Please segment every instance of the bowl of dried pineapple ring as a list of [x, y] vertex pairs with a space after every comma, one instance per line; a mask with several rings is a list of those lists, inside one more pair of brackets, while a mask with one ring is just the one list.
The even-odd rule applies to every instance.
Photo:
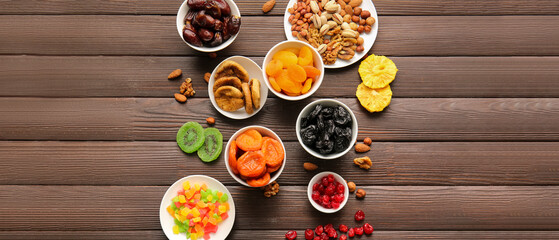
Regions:
[[391, 102], [392, 92], [389, 84], [394, 80], [398, 69], [392, 60], [384, 56], [371, 55], [361, 62], [358, 71], [360, 75], [362, 82], [357, 88], [356, 95], [362, 106], [370, 112], [379, 112], [384, 110]]
[[301, 41], [293, 40], [287, 40], [279, 43], [270, 49], [266, 55], [263, 64], [263, 70], [262, 72], [264, 81], [269, 89], [276, 95], [281, 98], [292, 101], [304, 99], [312, 95], [318, 89], [322, 82], [324, 77], [324, 66], [321, 55], [310, 45]]

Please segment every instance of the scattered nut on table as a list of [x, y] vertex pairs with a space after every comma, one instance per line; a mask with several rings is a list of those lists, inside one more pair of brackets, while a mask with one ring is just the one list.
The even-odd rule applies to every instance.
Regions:
[[368, 145], [361, 143], [359, 143], [355, 145], [355, 150], [356, 152], [361, 153], [367, 152], [371, 149], [370, 148]]
[[364, 144], [370, 146], [372, 143], [372, 139], [368, 137], [366, 137], [363, 141]]
[[362, 199], [365, 198], [366, 194], [365, 190], [361, 189], [358, 189], [356, 192], [356, 198]]
[[371, 166], [372, 168], [372, 163], [371, 159], [367, 156], [363, 157], [357, 158], [354, 159], [354, 163], [360, 167], [360, 168], [368, 170]]
[[208, 117], [206, 120], [206, 122], [210, 125], [214, 125], [215, 123], [215, 119], [212, 117]]
[[305, 162], [303, 166], [306, 171], [313, 171], [317, 169], [318, 167], [317, 165], [309, 162]]
[[270, 0], [265, 3], [264, 3], [262, 7], [262, 11], [265, 13], [267, 13], [272, 10], [275, 5], [276, 1], [274, 0]]
[[273, 182], [266, 186], [261, 188], [263, 191], [264, 189], [264, 196], [269, 198], [270, 197], [277, 195], [277, 194], [279, 191], [280, 186], [279, 185], [276, 181], [273, 181]]
[[352, 193], [356, 190], [356, 185], [355, 183], [350, 181], [351, 182], [347, 182], [349, 192]]
[[209, 82], [211, 75], [211, 73], [207, 72], [204, 74], [204, 79], [206, 82], [207, 84]]
[[187, 97], [182, 94], [178, 93], [175, 93], [174, 96], [176, 100], [177, 101], [181, 103], [183, 103], [187, 101]]
[[175, 70], [168, 75], [168, 79], [170, 79], [168, 80], [176, 78], [182, 75], [182, 71], [181, 69], [177, 69]]

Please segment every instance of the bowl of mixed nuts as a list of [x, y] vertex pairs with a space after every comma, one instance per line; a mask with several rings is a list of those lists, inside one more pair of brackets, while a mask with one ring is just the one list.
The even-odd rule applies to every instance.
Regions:
[[179, 9], [176, 20], [177, 30], [182, 40], [189, 46], [197, 51], [206, 52], [216, 52], [223, 49], [231, 44], [236, 38], [240, 30], [241, 22], [241, 17], [239, 9], [233, 0], [185, 0]]
[[287, 39], [292, 40], [299, 40], [310, 44], [320, 53], [324, 62], [325, 68], [340, 68], [351, 65], [363, 57], [371, 48], [376, 38], [378, 31], [378, 18], [375, 7], [371, 0], [290, 0], [287, 6], [284, 18], [284, 28]]

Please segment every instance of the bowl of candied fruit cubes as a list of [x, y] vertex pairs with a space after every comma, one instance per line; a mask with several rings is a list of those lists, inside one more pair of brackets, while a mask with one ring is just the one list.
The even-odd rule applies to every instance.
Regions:
[[304, 149], [310, 154], [318, 158], [325, 159], [336, 159], [346, 154], [352, 147], [357, 138], [358, 128], [357, 120], [350, 108], [340, 101], [332, 99], [321, 99], [308, 104], [300, 113], [297, 119], [296, 126], [296, 134], [299, 142]]
[[318, 210], [325, 213], [334, 213], [342, 209], [347, 202], [349, 193], [348, 187], [346, 181], [339, 175], [333, 172], [326, 171], [319, 173], [313, 177], [309, 183], [307, 191], [310, 203]]

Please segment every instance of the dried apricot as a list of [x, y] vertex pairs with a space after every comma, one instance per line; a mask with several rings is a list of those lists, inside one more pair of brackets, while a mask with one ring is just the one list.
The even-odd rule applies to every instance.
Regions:
[[298, 65], [291, 65], [287, 67], [287, 72], [290, 79], [291, 80], [297, 82], [303, 82], [307, 79], [307, 75], [305, 69], [302, 67]]
[[235, 141], [236, 141], [236, 145], [241, 149], [245, 151], [253, 151], [260, 150], [262, 146], [262, 136], [258, 131], [254, 129], [251, 129], [244, 132], [240, 135], [239, 135]]
[[237, 167], [241, 175], [248, 178], [257, 178], [263, 175], [266, 171], [266, 161], [261, 151], [251, 151], [247, 152], [240, 157], [237, 162]]
[[296, 55], [299, 55], [300, 51], [300, 49], [296, 48], [286, 48], [288, 49], [284, 49], [284, 50], [292, 52]]
[[314, 78], [320, 75], [320, 70], [312, 66], [303, 66], [304, 69], [307, 75], [307, 77], [312, 78]]
[[298, 59], [297, 55], [290, 51], [282, 50], [273, 55], [272, 59], [274, 59], [278, 60], [282, 62], [284, 67], [286, 67], [290, 65], [297, 64], [298, 60]]
[[283, 91], [288, 92], [295, 95], [296, 96], [300, 95], [300, 93], [302, 89], [302, 84], [297, 82], [291, 81], [288, 75], [287, 70], [283, 70], [283, 73], [276, 79], [278, 84], [281, 88]]
[[229, 156], [228, 163], [233, 173], [237, 174], [239, 173], [237, 167], [237, 148], [236, 141], [232, 141], [231, 144], [229, 151]]
[[274, 77], [269, 77], [268, 79], [270, 83], [270, 84], [275, 91], [280, 92], [281, 92], [281, 88], [278, 84]]
[[273, 59], [275, 60], [271, 60], [266, 67], [266, 72], [268, 75], [273, 76], [277, 74], [281, 71], [283, 67], [283, 63], [281, 61], [277, 60]]
[[313, 79], [312, 78], [308, 78], [305, 82], [302, 89], [301, 93], [304, 94], [308, 92], [312, 86]]
[[298, 64], [302, 66], [308, 65], [312, 65], [313, 63], [313, 57], [312, 50], [309, 48], [305, 46], [303, 46], [300, 50], [299, 54], [298, 55]]
[[249, 179], [246, 181], [248, 185], [252, 186], [253, 187], [261, 187], [265, 186], [269, 183], [270, 179], [270, 175], [269, 173], [265, 173], [262, 177], [253, 179]]
[[271, 167], [267, 167], [267, 171], [268, 173], [272, 173], [280, 169], [282, 165], [281, 164], [273, 168]]
[[266, 161], [266, 163], [268, 167], [276, 167], [282, 164], [285, 155], [284, 150], [281, 143], [278, 141], [274, 139], [267, 137], [265, 137], [263, 141], [262, 148], [262, 152]]

